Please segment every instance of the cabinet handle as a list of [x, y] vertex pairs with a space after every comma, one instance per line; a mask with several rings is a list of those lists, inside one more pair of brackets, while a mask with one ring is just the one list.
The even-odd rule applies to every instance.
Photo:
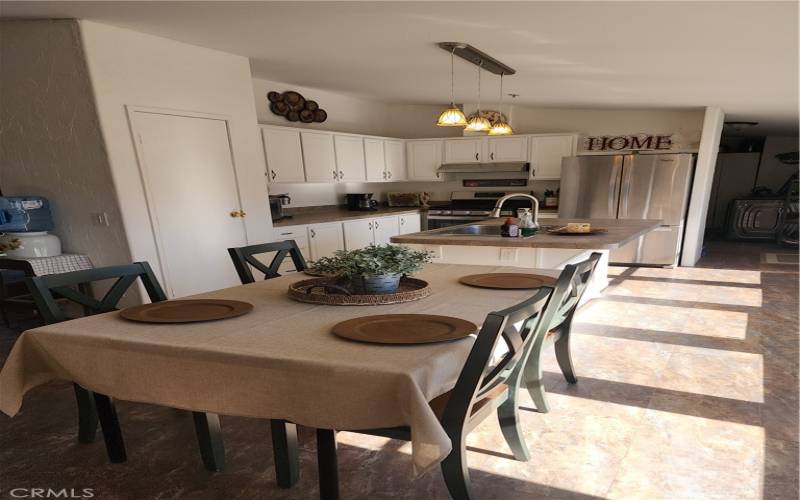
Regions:
[[494, 160], [494, 153], [492, 153], [494, 152], [490, 153], [490, 159], [493, 160]]
[[338, 180], [338, 174], [336, 170], [333, 171], [333, 176], [334, 180]]
[[271, 179], [274, 180], [276, 179], [276, 174], [274, 170], [270, 170], [271, 175]]
[[387, 172], [387, 175], [390, 180], [392, 176], [392, 173], [391, 172]]
[[475, 155], [475, 159], [478, 160], [479, 160], [479, 153], [476, 153]]
[[343, 171], [339, 170], [339, 180], [342, 180], [344, 176], [343, 173]]
[[531, 176], [534, 177], [535, 177], [535, 168], [532, 168], [532, 172]]
[[368, 229], [372, 230], [371, 229], [373, 228], [372, 223], [373, 222], [369, 222], [368, 225]]
[[405, 220], [401, 218], [400, 221], [400, 225], [404, 225]]
[[383, 171], [382, 173], [382, 177], [384, 180], [387, 179], [387, 175], [386, 171]]
[[316, 235], [315, 231], [312, 229], [310, 229], [310, 234], [313, 239]]
[[379, 227], [379, 225], [377, 221], [375, 221], [374, 224], [375, 229], [378, 229]]

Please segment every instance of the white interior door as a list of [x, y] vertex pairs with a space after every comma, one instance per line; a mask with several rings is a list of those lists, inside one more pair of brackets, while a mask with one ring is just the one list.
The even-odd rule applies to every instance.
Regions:
[[162, 283], [169, 296], [179, 297], [237, 285], [239, 281], [228, 256], [227, 247], [246, 245], [246, 235], [242, 217], [232, 217], [231, 212], [239, 211], [241, 206], [226, 120], [136, 111], [132, 115], [132, 121], [138, 144], [142, 174], [159, 257]]

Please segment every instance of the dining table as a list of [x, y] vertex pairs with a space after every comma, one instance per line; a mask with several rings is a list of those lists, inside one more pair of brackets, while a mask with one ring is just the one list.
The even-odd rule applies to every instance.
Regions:
[[154, 404], [180, 409], [236, 416], [277, 419], [312, 428], [350, 430], [410, 426], [412, 433], [412, 463], [417, 474], [437, 464], [451, 452], [451, 442], [428, 402], [453, 388], [473, 343], [474, 335], [453, 341], [408, 345], [376, 344], [347, 340], [331, 334], [332, 326], [349, 319], [382, 314], [426, 314], [452, 316], [480, 324], [488, 313], [511, 306], [532, 296], [537, 290], [506, 290], [471, 287], [458, 282], [465, 275], [495, 272], [525, 272], [557, 277], [560, 271], [432, 263], [413, 276], [429, 283], [431, 295], [412, 302], [375, 306], [335, 306], [298, 302], [287, 296], [288, 285], [308, 277], [301, 272], [188, 297], [237, 300], [253, 304], [251, 313], [218, 321], [171, 324], [140, 323], [127, 320], [115, 311], [35, 328], [21, 333], [0, 372], [0, 410], [11, 417], [19, 411], [26, 391], [54, 379], [69, 380], [93, 391], [121, 400]]

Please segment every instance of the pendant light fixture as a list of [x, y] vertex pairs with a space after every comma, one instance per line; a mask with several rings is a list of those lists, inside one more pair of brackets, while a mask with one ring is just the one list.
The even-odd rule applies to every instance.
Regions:
[[487, 135], [497, 136], [500, 135], [511, 135], [514, 133], [512, 128], [504, 119], [502, 114], [503, 98], [503, 73], [500, 74], [500, 89], [499, 114], [498, 118], [493, 124]]
[[441, 113], [438, 119], [437, 126], [449, 127], [458, 126], [463, 127], [467, 125], [467, 121], [463, 111], [454, 105], [454, 54], [457, 46], [453, 46], [451, 53], [451, 78], [450, 107]]
[[491, 128], [491, 124], [487, 118], [482, 115], [481, 110], [481, 77], [482, 61], [478, 66], [478, 102], [477, 111], [470, 117], [465, 129], [465, 130], [473, 132], [488, 132]]

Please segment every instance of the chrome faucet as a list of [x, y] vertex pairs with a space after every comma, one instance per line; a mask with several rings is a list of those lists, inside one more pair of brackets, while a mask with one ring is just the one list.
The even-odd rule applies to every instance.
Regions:
[[501, 209], [503, 204], [509, 199], [517, 197], [524, 197], [532, 199], [532, 207], [534, 212], [533, 219], [534, 225], [537, 229], [539, 227], [538, 220], [538, 209], [539, 203], [537, 198], [529, 194], [523, 193], [511, 193], [497, 200], [496, 204], [490, 214], [490, 217], [497, 218], [501, 217]]

